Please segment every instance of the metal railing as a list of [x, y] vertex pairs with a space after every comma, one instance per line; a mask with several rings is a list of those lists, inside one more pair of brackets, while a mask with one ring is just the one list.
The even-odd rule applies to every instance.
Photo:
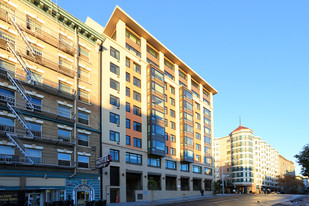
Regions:
[[[33, 165], [52, 166], [60, 167], [73, 168], [74, 166], [74, 165], [71, 161], [59, 160], [54, 160], [54, 161], [43, 159], [40, 157], [32, 157], [30, 156], [28, 157], [17, 155], [0, 154], [0, 164], [14, 164], [29, 165]], [[29, 162], [28, 159], [31, 159], [33, 163]]]

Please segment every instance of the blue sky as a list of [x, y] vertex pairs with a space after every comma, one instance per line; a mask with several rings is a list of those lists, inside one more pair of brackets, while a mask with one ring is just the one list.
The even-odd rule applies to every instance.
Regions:
[[[308, 107], [309, 97], [309, 39], [308, 13], [309, 1], [265, 0], [232, 0], [196, 0], [192, 1], [184, 0], [154, 1], [120, 0], [114, 1], [90, 0], [86, 2], [79, 0], [57, 0], [57, 4], [84, 22], [88, 15], [104, 27], [116, 5], [118, 5], [161, 42], [218, 90], [218, 94], [214, 96], [214, 131], [215, 137], [222, 137], [227, 135], [239, 125], [239, 115], [242, 120], [242, 125], [250, 128], [254, 131], [254, 135], [259, 136], [285, 157], [295, 162], [294, 156], [309, 142], [309, 111]], [[300, 173], [300, 168], [296, 163], [296, 173]]]

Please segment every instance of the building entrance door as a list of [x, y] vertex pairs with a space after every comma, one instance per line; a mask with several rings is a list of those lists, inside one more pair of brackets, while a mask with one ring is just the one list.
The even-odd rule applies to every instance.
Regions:
[[75, 197], [76, 203], [77, 206], [85, 206], [87, 202], [88, 201], [92, 201], [94, 193], [92, 188], [87, 185], [80, 185], [74, 189], [75, 193]]
[[27, 206], [40, 206], [40, 193], [26, 193], [26, 198]]

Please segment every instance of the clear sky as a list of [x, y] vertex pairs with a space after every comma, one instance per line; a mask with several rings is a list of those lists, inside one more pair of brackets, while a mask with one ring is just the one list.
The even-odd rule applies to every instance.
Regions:
[[[252, 129], [255, 136], [259, 136], [278, 151], [281, 155], [295, 162], [294, 156], [309, 142], [309, 45], [309, 1], [303, 0], [250, 0], [191, 0], [158, 0], [154, 1], [138, 0], [110, 0], [106, 1], [98, 0], [52, 0], [76, 17], [83, 21], [89, 16], [103, 26], [105, 26], [116, 5], [120, 7], [214, 87], [218, 90], [218, 94], [214, 96], [214, 137], [220, 137], [225, 136], [239, 126], [239, 115], [242, 120], [242, 125]], [[300, 168], [296, 163], [296, 173], [300, 173]]]

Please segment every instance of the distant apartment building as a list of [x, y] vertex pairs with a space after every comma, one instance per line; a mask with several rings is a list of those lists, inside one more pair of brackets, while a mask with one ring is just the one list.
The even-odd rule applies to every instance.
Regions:
[[[217, 92], [214, 88], [120, 8], [116, 7], [106, 26], [103, 30], [103, 34], [106, 38], [102, 54], [103, 63], [102, 80], [102, 149], [102, 154], [112, 154], [113, 160], [109, 167], [103, 169], [102, 187], [103, 191], [103, 198], [110, 202], [126, 202], [146, 200], [150, 200], [153, 192], [155, 199], [196, 195], [200, 194], [200, 188], [210, 193], [213, 177], [212, 148], [213, 126], [213, 97]], [[148, 188], [148, 183], [152, 183], [154, 192]], [[94, 22], [90, 23], [94, 28], [100, 28]]]
[[289, 160], [288, 160], [282, 156], [280, 154], [279, 157], [279, 175], [282, 176], [286, 174], [295, 175], [295, 166], [293, 162]]
[[[276, 183], [276, 177], [284, 173], [280, 172], [284, 170], [280, 161], [282, 162], [283, 158], [278, 152], [259, 137], [253, 135], [253, 131], [246, 127], [240, 126], [225, 137], [214, 139], [214, 144], [213, 151], [215, 163], [215, 180], [225, 180], [225, 186], [228, 192], [234, 191], [239, 192], [246, 193], [250, 192], [259, 193], [274, 191], [279, 189]], [[289, 168], [289, 172], [294, 166], [293, 162], [284, 159], [284, 165]]]
[[101, 57], [99, 49], [105, 38], [100, 34], [48, 0], [37, 0], [33, 1], [21, 0], [0, 0], [0, 165], [0, 202], [9, 200], [20, 201], [17, 205], [43, 205], [47, 202], [69, 199], [74, 200], [75, 204], [82, 205], [87, 201], [101, 199], [100, 190], [100, 170], [95, 168], [95, 162], [100, 156], [100, 85], [99, 80], [101, 68], [99, 62]]

